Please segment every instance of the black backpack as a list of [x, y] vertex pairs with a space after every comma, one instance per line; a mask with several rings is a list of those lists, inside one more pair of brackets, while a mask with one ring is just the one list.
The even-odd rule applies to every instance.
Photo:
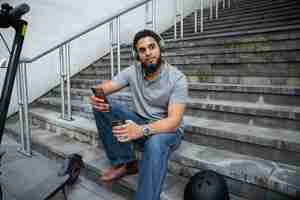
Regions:
[[229, 196], [228, 189], [225, 179], [220, 175], [215, 172], [209, 170], [205, 170], [197, 173], [191, 177], [184, 190], [184, 200], [229, 200]]

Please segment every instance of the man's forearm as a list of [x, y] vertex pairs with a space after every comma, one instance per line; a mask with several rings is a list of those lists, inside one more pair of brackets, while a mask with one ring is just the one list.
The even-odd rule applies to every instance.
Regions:
[[154, 134], [161, 133], [171, 133], [176, 132], [177, 129], [180, 125], [181, 120], [176, 119], [168, 117], [163, 119], [162, 119], [152, 123], [148, 124], [149, 128], [150, 127]]

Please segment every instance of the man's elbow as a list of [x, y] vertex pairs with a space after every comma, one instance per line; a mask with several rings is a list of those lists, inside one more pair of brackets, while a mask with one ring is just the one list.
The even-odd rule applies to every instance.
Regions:
[[172, 132], [176, 132], [179, 127], [181, 126], [181, 121], [183, 120], [179, 119], [175, 118], [176, 119], [172, 119], [172, 123], [170, 124], [172, 124], [170, 128], [171, 133]]

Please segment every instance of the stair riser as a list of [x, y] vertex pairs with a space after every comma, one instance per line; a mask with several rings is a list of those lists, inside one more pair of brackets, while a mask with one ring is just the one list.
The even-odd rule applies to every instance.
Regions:
[[[214, 147], [215, 148], [229, 151], [261, 158], [268, 160], [272, 160], [278, 162], [299, 166], [300, 166], [299, 159], [300, 161], [300, 153], [298, 152], [272, 148], [273, 147], [267, 146], [259, 145], [259, 143], [264, 143], [264, 141], [256, 141], [255, 142], [256, 138], [249, 138], [248, 141], [242, 141], [246, 138], [240, 139], [235, 137], [237, 136], [232, 134], [232, 138], [223, 138], [222, 133], [219, 132], [215, 133], [211, 133], [211, 130], [202, 129], [200, 128], [197, 130], [190, 128], [186, 128], [185, 131], [185, 137], [184, 135], [185, 140], [195, 144]], [[217, 135], [218, 137], [213, 136]]]
[[99, 141], [98, 134], [95, 132], [86, 132], [86, 130], [82, 130], [79, 128], [75, 128], [73, 127], [67, 128], [56, 123], [47, 121], [47, 120], [31, 114], [31, 122], [33, 126], [41, 128], [41, 129], [49, 131], [54, 133], [63, 135], [73, 140], [83, 143], [89, 144], [93, 146], [98, 144], [98, 139]]
[[[200, 104], [198, 108], [193, 107], [192, 109], [189, 105], [186, 111], [186, 114], [191, 116], [198, 117], [206, 119], [211, 119], [220, 120], [226, 122], [230, 122], [246, 124], [252, 124], [256, 126], [285, 129], [292, 130], [300, 130], [300, 119], [296, 120], [280, 117], [284, 114], [286, 117], [290, 117], [287, 115], [294, 115], [290, 113], [281, 113], [277, 111], [271, 111], [265, 112], [265, 114], [263, 110], [246, 109], [229, 107], [217, 106], [211, 106], [203, 105], [202, 109]], [[295, 117], [299, 118], [298, 113]]]

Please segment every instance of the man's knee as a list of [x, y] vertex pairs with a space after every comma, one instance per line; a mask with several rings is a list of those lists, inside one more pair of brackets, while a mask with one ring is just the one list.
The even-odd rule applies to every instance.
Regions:
[[164, 153], [169, 150], [170, 146], [170, 143], [167, 141], [171, 139], [168, 137], [175, 137], [175, 135], [172, 135], [171, 133], [169, 134], [159, 134], [151, 136], [147, 141], [145, 147], [145, 151], [153, 155], [160, 155]]

